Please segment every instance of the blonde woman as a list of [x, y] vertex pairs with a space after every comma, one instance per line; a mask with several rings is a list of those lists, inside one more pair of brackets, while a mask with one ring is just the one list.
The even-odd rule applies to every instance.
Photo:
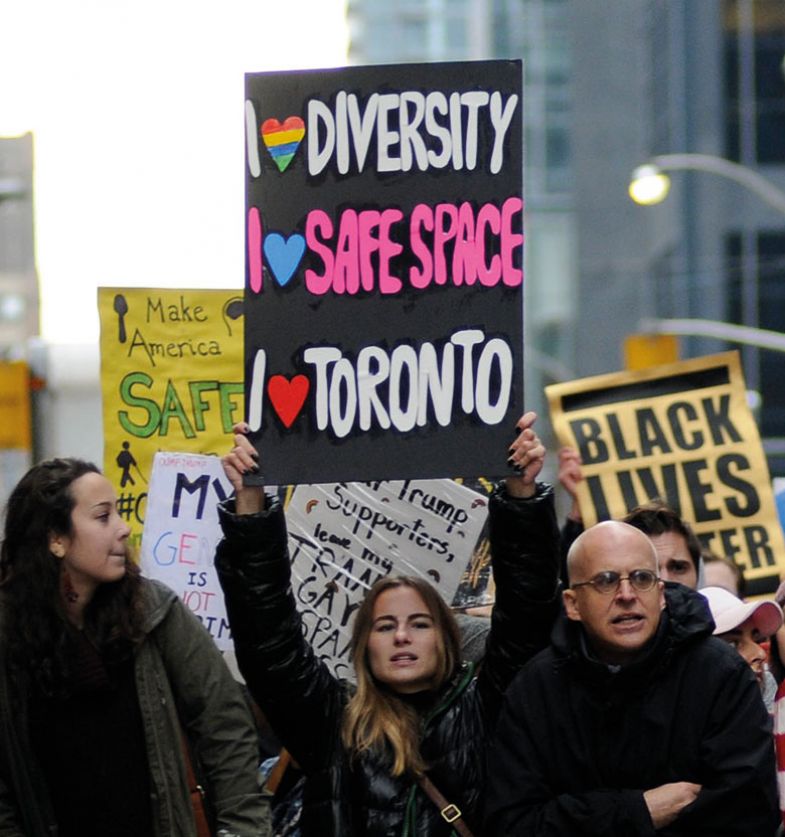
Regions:
[[[378, 837], [396, 835], [439, 837], [478, 829], [485, 781], [484, 746], [497, 715], [503, 691], [517, 670], [546, 643], [558, 606], [558, 537], [550, 487], [535, 483], [546, 453], [532, 426], [536, 415], [527, 412], [516, 425], [517, 435], [508, 452], [508, 464], [518, 472], [498, 486], [490, 501], [490, 531], [497, 595], [485, 659], [479, 672], [460, 661], [458, 632], [452, 613], [429, 583], [410, 577], [384, 578], [371, 589], [354, 620], [352, 645], [357, 687], [334, 679], [305, 640], [291, 589], [285, 520], [280, 505], [259, 488], [244, 487], [242, 475], [259, 471], [255, 452], [246, 438], [244, 425], [236, 426], [235, 445], [222, 462], [237, 496], [219, 508], [224, 534], [215, 560], [225, 595], [239, 665], [250, 689], [275, 731], [306, 774], [301, 830], [303, 837]], [[432, 787], [436, 788], [446, 804], [433, 802]]]

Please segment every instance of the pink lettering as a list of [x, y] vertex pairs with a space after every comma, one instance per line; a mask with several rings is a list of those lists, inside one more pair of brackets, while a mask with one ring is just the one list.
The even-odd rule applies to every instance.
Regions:
[[251, 206], [248, 216], [247, 240], [248, 250], [249, 278], [249, 286], [253, 293], [257, 294], [261, 292], [263, 283], [262, 256], [262, 247], [263, 241], [261, 221], [258, 208]]
[[379, 289], [384, 294], [395, 294], [401, 291], [402, 283], [398, 277], [390, 274], [390, 260], [402, 252], [404, 246], [392, 241], [390, 235], [391, 227], [403, 219], [402, 211], [395, 209], [388, 209], [381, 213], [380, 228], [378, 241], [379, 245]]
[[325, 266], [323, 275], [309, 269], [305, 271], [306, 286], [311, 293], [324, 294], [331, 290], [337, 294], [358, 294], [360, 290], [373, 291], [378, 274], [378, 288], [382, 294], [396, 294], [403, 288], [401, 280], [390, 273], [390, 261], [402, 252], [404, 247], [391, 239], [391, 228], [404, 217], [399, 209], [357, 211], [353, 209], [346, 209], [341, 214], [334, 258], [328, 242], [334, 235], [333, 224], [322, 210], [311, 211], [306, 222], [306, 245], [319, 255]]
[[433, 264], [430, 251], [426, 244], [422, 240], [420, 228], [424, 227], [428, 232], [433, 232], [433, 215], [430, 207], [425, 204], [419, 204], [414, 207], [410, 222], [410, 244], [412, 252], [420, 261], [421, 269], [416, 266], [409, 267], [409, 281], [412, 286], [418, 289], [426, 288], [431, 283], [433, 272]]
[[[435, 254], [434, 277], [435, 283], [441, 285], [446, 284], [448, 278], [445, 255], [445, 245], [454, 238], [456, 233], [458, 212], [454, 204], [439, 204], [436, 208], [435, 216], [434, 247]], [[445, 218], [448, 222], [445, 226]]]
[[[515, 267], [513, 261], [514, 251], [523, 245], [524, 237], [522, 233], [513, 231], [513, 217], [523, 211], [523, 201], [518, 197], [511, 197], [506, 200], [502, 206], [501, 215], [501, 247], [502, 277], [504, 284], [513, 287], [520, 285], [523, 281], [523, 270]], [[521, 228], [519, 223], [515, 228], [517, 230]]]
[[473, 285], [477, 277], [477, 266], [478, 258], [473, 209], [467, 201], [460, 205], [458, 216], [458, 227], [452, 263], [453, 283], [457, 286], [462, 284]]
[[306, 288], [313, 294], [322, 295], [329, 292], [352, 295], [377, 289], [383, 295], [393, 295], [402, 292], [404, 282], [392, 272], [392, 262], [406, 250], [412, 254], [412, 262], [408, 267], [408, 285], [418, 290], [424, 290], [432, 284], [461, 286], [479, 283], [484, 287], [494, 287], [501, 281], [509, 287], [518, 287], [523, 283], [522, 250], [524, 239], [521, 227], [522, 200], [511, 196], [499, 207], [491, 203], [483, 204], [478, 210], [468, 201], [459, 204], [443, 203], [432, 206], [416, 204], [408, 221], [408, 247], [394, 239], [394, 229], [403, 219], [403, 213], [397, 208], [357, 210], [349, 208], [342, 212], [336, 226], [323, 210], [312, 210], [307, 216], [305, 237], [308, 248], [323, 262], [323, 272], [311, 269], [305, 271]]
[[490, 287], [496, 285], [501, 275], [501, 259], [499, 255], [492, 256], [489, 266], [486, 260], [485, 246], [488, 234], [486, 227], [495, 235], [499, 235], [501, 228], [501, 218], [499, 210], [495, 205], [489, 203], [482, 206], [478, 214], [476, 233], [478, 252], [477, 264], [480, 284]]
[[359, 289], [358, 226], [357, 212], [352, 209], [346, 209], [341, 217], [332, 286], [332, 290], [338, 294], [348, 293], [352, 295], [356, 294]]
[[185, 553], [191, 548], [190, 541], [198, 539], [197, 535], [186, 533], [182, 533], [180, 537], [178, 559], [179, 563], [195, 565], [198, 562], [189, 560], [185, 557]]
[[333, 255], [331, 249], [320, 242], [317, 237], [317, 233], [327, 238], [333, 237], [333, 225], [327, 213], [321, 210], [312, 210], [307, 216], [305, 237], [308, 248], [322, 259], [324, 266], [324, 274], [319, 274], [311, 269], [305, 269], [305, 281], [307, 289], [313, 294], [322, 295], [328, 292], [331, 286], [334, 263]]

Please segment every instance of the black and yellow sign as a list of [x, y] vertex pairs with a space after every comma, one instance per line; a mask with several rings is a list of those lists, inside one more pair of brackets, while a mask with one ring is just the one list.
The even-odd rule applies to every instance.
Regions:
[[785, 567], [785, 543], [776, 512], [768, 469], [756, 425], [746, 402], [746, 392], [738, 354], [731, 352], [638, 371], [613, 373], [546, 387], [554, 430], [561, 444], [575, 447], [581, 455], [584, 480], [579, 485], [579, 498], [585, 524], [622, 516], [632, 508], [655, 497], [665, 500], [693, 527], [704, 545], [716, 553], [733, 558], [743, 566], [751, 594], [773, 592]]

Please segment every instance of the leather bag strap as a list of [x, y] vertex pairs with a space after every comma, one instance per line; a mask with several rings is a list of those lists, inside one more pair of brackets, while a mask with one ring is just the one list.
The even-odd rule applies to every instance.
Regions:
[[463, 818], [461, 810], [454, 804], [449, 802], [427, 776], [424, 775], [418, 778], [418, 783], [422, 789], [436, 806], [439, 810], [442, 817], [460, 837], [474, 837]]
[[209, 824], [204, 803], [205, 792], [203, 788], [198, 782], [195, 775], [190, 754], [190, 749], [184, 732], [181, 732], [181, 742], [183, 758], [187, 775], [188, 789], [193, 809], [196, 826], [196, 837], [212, 837], [212, 831]]

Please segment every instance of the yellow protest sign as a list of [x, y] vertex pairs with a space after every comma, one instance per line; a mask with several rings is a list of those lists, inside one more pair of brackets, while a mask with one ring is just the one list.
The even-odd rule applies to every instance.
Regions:
[[746, 402], [746, 392], [738, 354], [731, 352], [637, 371], [613, 373], [546, 387], [553, 426], [560, 444], [575, 447], [581, 455], [583, 479], [579, 486], [579, 500], [586, 527], [602, 519], [619, 518], [636, 506], [656, 497], [665, 500], [691, 524], [704, 546], [741, 563], [753, 595], [774, 591], [785, 568], [785, 543], [776, 512], [768, 468], [756, 425]]
[[158, 451], [221, 453], [227, 448], [227, 436], [234, 423], [243, 419], [243, 293], [229, 290], [187, 290], [120, 288], [100, 288], [98, 292], [104, 432], [104, 473], [117, 489], [120, 512], [132, 527], [131, 542], [140, 545], [147, 492], [154, 454]]
[[0, 448], [23, 450], [29, 453], [32, 447], [32, 433], [30, 391], [30, 374], [28, 365], [22, 361], [0, 361]]
[[32, 464], [32, 430], [30, 388], [30, 373], [28, 365], [22, 361], [0, 361], [0, 507], [4, 507], [11, 491]]

